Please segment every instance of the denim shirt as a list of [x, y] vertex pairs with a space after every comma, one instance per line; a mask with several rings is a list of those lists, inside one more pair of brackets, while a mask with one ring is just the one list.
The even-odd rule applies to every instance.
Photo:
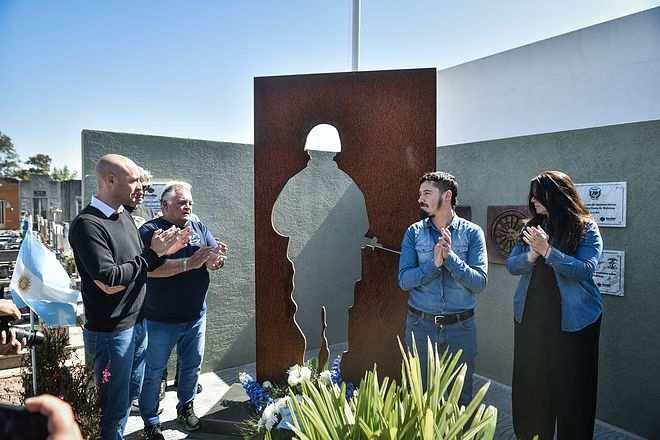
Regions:
[[399, 268], [399, 285], [401, 289], [409, 292], [408, 305], [416, 309], [431, 314], [455, 313], [475, 308], [476, 302], [476, 295], [487, 286], [487, 257], [484, 233], [479, 226], [455, 215], [449, 227], [452, 243], [452, 249], [440, 268], [436, 268], [433, 260], [434, 256], [433, 250], [441, 235], [429, 217], [408, 227], [402, 241]]
[[[603, 312], [603, 304], [602, 295], [593, 280], [593, 276], [598, 264], [603, 247], [603, 243], [597, 225], [592, 222], [586, 228], [584, 237], [578, 247], [574, 256], [568, 255], [553, 247], [546, 262], [554, 271], [561, 298], [561, 327], [563, 331], [578, 331], [596, 321]], [[527, 292], [534, 266], [527, 258], [528, 246], [522, 242], [518, 240], [506, 262], [507, 269], [513, 275], [522, 275], [516, 290], [513, 303], [514, 309], [514, 318], [518, 323], [522, 322]]]

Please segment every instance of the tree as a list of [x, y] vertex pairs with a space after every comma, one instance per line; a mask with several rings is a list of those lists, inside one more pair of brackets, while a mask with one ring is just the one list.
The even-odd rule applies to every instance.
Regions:
[[52, 160], [49, 155], [39, 153], [28, 158], [25, 163], [29, 168], [22, 168], [20, 165], [20, 160], [10, 137], [0, 132], [0, 176], [15, 177], [23, 179], [28, 179], [33, 175], [49, 175], [53, 180], [60, 181], [70, 180], [76, 178], [77, 172], [71, 169], [66, 165], [61, 168], [54, 167], [51, 174], [51, 168]]
[[16, 176], [20, 168], [19, 163], [19, 157], [15, 150], [13, 143], [10, 137], [0, 132], [0, 175], [5, 176]]
[[69, 169], [70, 168], [66, 165], [61, 168], [53, 167], [53, 171], [51, 173], [51, 179], [58, 181], [62, 181], [71, 180], [75, 178], [77, 174], [77, 171]]
[[36, 155], [29, 157], [25, 164], [30, 166], [27, 171], [30, 175], [37, 174], [50, 174], [50, 171], [52, 160], [49, 155], [45, 154], [36, 154]]

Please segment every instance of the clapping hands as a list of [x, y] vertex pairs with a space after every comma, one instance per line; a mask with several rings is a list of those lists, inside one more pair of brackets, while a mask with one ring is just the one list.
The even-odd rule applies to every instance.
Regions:
[[218, 244], [212, 251], [211, 257], [207, 260], [206, 265], [209, 270], [217, 270], [223, 267], [227, 258], [228, 246], [222, 242], [218, 242]]
[[193, 269], [198, 269], [204, 265], [211, 270], [217, 270], [224, 266], [228, 246], [224, 243], [218, 241], [218, 245], [214, 247], [202, 247], [194, 252], [192, 256], [188, 258], [186, 267]]
[[451, 234], [447, 228], [442, 228], [440, 231], [441, 235], [439, 239], [434, 248], [434, 260], [435, 266], [439, 268], [444, 264], [444, 261], [452, 250]]
[[186, 246], [193, 230], [189, 227], [179, 229], [174, 225], [166, 230], [159, 229], [154, 232], [151, 242], [151, 248], [159, 257], [165, 255], [171, 255]]
[[530, 248], [528, 259], [531, 261], [535, 261], [540, 255], [546, 256], [549, 250], [549, 238], [541, 226], [531, 226], [525, 228], [522, 233], [522, 239]]

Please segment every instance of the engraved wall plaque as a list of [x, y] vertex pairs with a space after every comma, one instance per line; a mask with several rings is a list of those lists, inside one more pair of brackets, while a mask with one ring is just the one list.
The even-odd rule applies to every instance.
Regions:
[[487, 209], [487, 221], [486, 240], [489, 262], [496, 264], [505, 264], [506, 260], [510, 253], [521, 231], [525, 224], [526, 220], [530, 218], [530, 213], [528, 207], [524, 205], [514, 205], [512, 206], [489, 206]]

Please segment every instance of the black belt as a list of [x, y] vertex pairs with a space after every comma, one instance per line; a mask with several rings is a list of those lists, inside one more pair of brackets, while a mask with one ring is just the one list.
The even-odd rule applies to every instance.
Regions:
[[411, 313], [424, 319], [432, 321], [439, 326], [444, 326], [460, 322], [468, 319], [474, 315], [474, 309], [470, 309], [462, 312], [451, 314], [447, 314], [435, 315], [423, 312], [413, 308], [414, 307], [409, 306], [408, 308]]

